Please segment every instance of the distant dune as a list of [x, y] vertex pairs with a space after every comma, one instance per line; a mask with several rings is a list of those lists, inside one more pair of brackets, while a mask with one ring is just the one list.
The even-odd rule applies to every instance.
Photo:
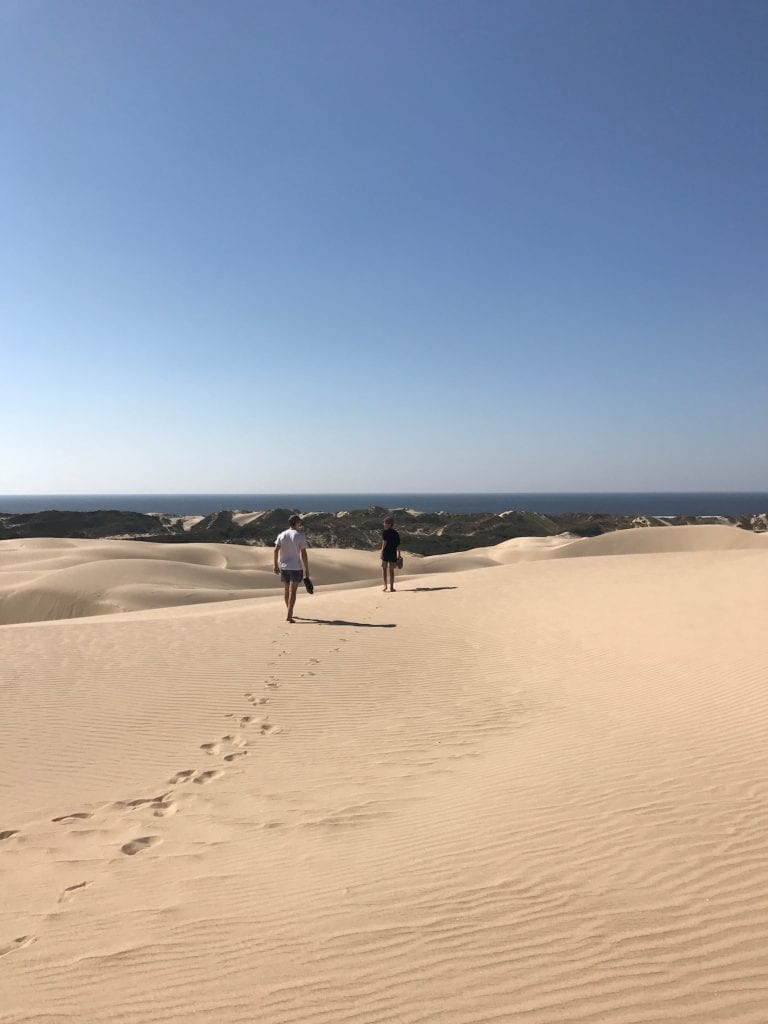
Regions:
[[228, 544], [170, 544], [112, 540], [19, 539], [0, 542], [0, 635], [3, 742], [0, 746], [0, 1013], [3, 1024], [256, 1021], [260, 1024], [644, 1024], [650, 1022], [765, 1024], [768, 997], [768, 815], [768, 640], [768, 536], [719, 525], [621, 531], [590, 538], [530, 537], [452, 554], [407, 557], [394, 594], [382, 593], [376, 551], [312, 549], [313, 596], [300, 592], [295, 625], [288, 624], [269, 549]]
[[[165, 544], [134, 541], [49, 539], [39, 538], [0, 542], [0, 624], [100, 615], [146, 609], [278, 595], [282, 589], [272, 570], [272, 549], [224, 544]], [[593, 538], [551, 537], [516, 538], [491, 547], [428, 557], [407, 554], [404, 578], [431, 573], [451, 573], [493, 565], [554, 558], [681, 551], [768, 550], [768, 536], [722, 526], [700, 526], [663, 530], [618, 531]], [[369, 585], [381, 575], [376, 552], [337, 549], [311, 549], [312, 574], [317, 587]]]

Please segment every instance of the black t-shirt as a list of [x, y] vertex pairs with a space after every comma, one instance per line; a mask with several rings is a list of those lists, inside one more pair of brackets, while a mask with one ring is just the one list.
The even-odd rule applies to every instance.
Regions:
[[382, 555], [382, 560], [394, 562], [398, 559], [397, 550], [400, 543], [400, 537], [398, 532], [392, 528], [387, 528], [382, 533], [382, 538], [384, 542], [384, 549]]

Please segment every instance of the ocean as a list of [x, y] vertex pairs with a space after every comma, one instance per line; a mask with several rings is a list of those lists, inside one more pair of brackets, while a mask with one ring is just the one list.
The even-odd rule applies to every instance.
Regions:
[[516, 492], [460, 493], [404, 493], [272, 494], [151, 494], [21, 495], [0, 495], [0, 513], [28, 513], [49, 510], [72, 511], [116, 510], [184, 515], [205, 515], [221, 510], [254, 511], [277, 508], [289, 508], [305, 513], [315, 511], [333, 512], [378, 506], [388, 509], [410, 508], [428, 512], [468, 513], [477, 512], [497, 513], [513, 509], [533, 511], [549, 514], [572, 512], [663, 516], [684, 515], [725, 516], [754, 514], [768, 511], [768, 492], [606, 492], [520, 493]]

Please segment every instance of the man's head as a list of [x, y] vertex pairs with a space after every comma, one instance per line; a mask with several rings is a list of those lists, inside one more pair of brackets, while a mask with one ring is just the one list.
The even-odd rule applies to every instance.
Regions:
[[384, 519], [384, 526], [388, 528], [392, 528], [394, 524], [394, 520], [392, 517], [388, 517]]
[[289, 520], [289, 526], [293, 529], [301, 529], [302, 523], [301, 517], [298, 515], [292, 515]]

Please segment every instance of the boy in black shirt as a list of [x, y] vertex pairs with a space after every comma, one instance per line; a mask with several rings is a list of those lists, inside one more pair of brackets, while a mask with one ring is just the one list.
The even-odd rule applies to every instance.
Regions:
[[387, 591], [387, 577], [389, 574], [389, 590], [394, 593], [394, 571], [400, 557], [400, 535], [394, 528], [394, 519], [388, 516], [384, 521], [384, 529], [382, 533], [381, 559], [384, 585], [383, 590]]

